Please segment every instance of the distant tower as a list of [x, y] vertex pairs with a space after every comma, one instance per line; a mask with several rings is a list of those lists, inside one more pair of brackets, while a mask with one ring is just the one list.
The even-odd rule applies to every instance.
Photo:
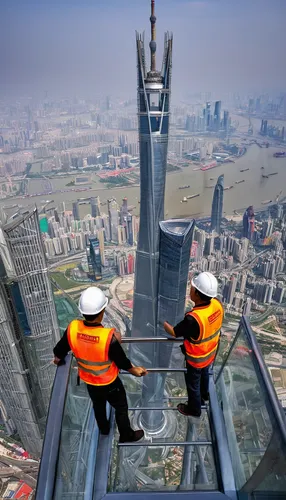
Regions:
[[91, 208], [91, 216], [94, 217], [100, 216], [100, 200], [98, 196], [96, 197], [92, 197], [90, 198]]
[[107, 201], [108, 205], [108, 212], [109, 216], [110, 232], [111, 240], [117, 243], [118, 241], [118, 228], [119, 222], [118, 205], [116, 201], [117, 200], [111, 199]]
[[172, 54], [173, 37], [169, 33], [165, 33], [164, 52], [162, 69], [159, 73], [156, 68], [156, 32], [155, 1], [151, 0], [151, 40], [150, 44], [151, 60], [151, 69], [147, 73], [143, 36], [136, 33], [138, 81], [138, 112], [140, 155], [140, 223], [136, 262], [132, 336], [145, 336], [156, 335], [157, 329], [158, 283], [159, 253], [159, 223], [164, 217], [164, 204], [169, 126]]
[[255, 218], [253, 206], [249, 206], [246, 210], [243, 216], [243, 235], [244, 237], [249, 239], [249, 240], [253, 241], [254, 237], [255, 225]]
[[210, 125], [211, 107], [211, 104], [212, 103], [208, 102], [206, 104], [206, 109], [205, 113], [206, 119], [206, 127], [208, 128]]
[[221, 224], [223, 209], [224, 182], [224, 175], [220, 175], [222, 176], [219, 176], [215, 187], [214, 192], [212, 204], [211, 221], [211, 230], [212, 230], [216, 231], [217, 235], [221, 233]]
[[80, 220], [79, 208], [79, 204], [78, 201], [72, 203], [72, 208], [73, 216], [75, 220]]
[[122, 205], [120, 211], [120, 224], [126, 226], [127, 226], [128, 207], [128, 201], [126, 197], [122, 199]]
[[90, 247], [89, 262], [90, 266], [89, 266], [92, 271], [93, 276], [96, 282], [97, 281], [102, 279], [102, 261], [100, 251], [100, 243], [97, 237], [93, 236], [90, 236], [89, 239]]
[[215, 102], [214, 117], [214, 126], [217, 131], [220, 129], [221, 111], [221, 101], [217, 101]]

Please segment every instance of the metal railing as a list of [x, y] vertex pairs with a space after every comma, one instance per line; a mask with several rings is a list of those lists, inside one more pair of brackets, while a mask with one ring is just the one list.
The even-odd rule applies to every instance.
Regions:
[[65, 363], [58, 367], [57, 370], [52, 390], [43, 445], [35, 498], [37, 500], [52, 500], [56, 476], [58, 457], [61, 439], [61, 431], [69, 379], [70, 375], [72, 360], [70, 353], [65, 359]]

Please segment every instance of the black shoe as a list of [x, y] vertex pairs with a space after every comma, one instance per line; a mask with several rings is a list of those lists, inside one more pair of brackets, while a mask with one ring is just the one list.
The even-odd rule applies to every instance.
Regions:
[[[201, 395], [201, 400], [205, 402], [208, 401], [209, 401], [209, 393], [208, 393], [204, 395]], [[203, 402], [202, 404], [204, 404]]]
[[185, 416], [191, 416], [199, 418], [201, 415], [201, 411], [200, 413], [192, 411], [190, 411], [187, 404], [185, 404], [181, 403], [177, 405], [177, 407], [178, 411]]
[[142, 430], [135, 430], [137, 431], [133, 431], [133, 435], [128, 439], [124, 439], [120, 438], [119, 440], [119, 444], [120, 443], [136, 442], [140, 440], [144, 437], [144, 431]]
[[101, 434], [106, 436], [109, 435], [110, 431], [110, 427], [108, 427], [100, 429], [100, 432]]

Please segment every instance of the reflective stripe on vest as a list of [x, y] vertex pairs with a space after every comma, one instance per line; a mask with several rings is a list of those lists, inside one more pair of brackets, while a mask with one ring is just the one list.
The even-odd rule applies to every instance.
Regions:
[[80, 378], [87, 383], [93, 385], [107, 385], [113, 382], [117, 377], [119, 370], [115, 363], [108, 359], [108, 355], [110, 343], [113, 335], [114, 329], [105, 328], [100, 326], [90, 327], [92, 326], [85, 326], [83, 320], [73, 320], [68, 327], [68, 338], [69, 344], [78, 364], [78, 373]]
[[203, 368], [209, 365], [214, 361], [218, 345], [221, 327], [223, 319], [223, 307], [217, 299], [212, 299], [209, 305], [195, 308], [190, 312], [186, 314], [195, 318], [198, 324], [200, 331], [199, 338], [196, 340], [189, 339], [184, 341], [186, 361], [191, 365], [197, 368]]

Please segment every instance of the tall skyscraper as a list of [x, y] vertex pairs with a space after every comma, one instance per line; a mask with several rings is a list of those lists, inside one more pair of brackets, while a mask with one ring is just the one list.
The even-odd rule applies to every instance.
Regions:
[[[168, 220], [159, 222], [160, 231], [158, 301], [157, 335], [165, 335], [163, 324], [164, 321], [169, 321], [173, 326], [182, 320], [184, 316], [190, 254], [194, 224], [194, 221], [182, 220]], [[161, 345], [149, 344], [146, 349], [143, 345], [139, 348], [145, 357], [144, 363], [149, 363], [153, 366], [164, 368], [169, 367], [172, 356], [173, 346], [171, 343], [159, 344]], [[163, 406], [162, 399], [164, 391], [165, 374], [154, 374], [144, 384], [144, 389], [142, 395], [142, 406]], [[157, 411], [153, 412], [149, 410], [142, 412], [142, 424], [146, 430], [157, 430], [163, 427], [164, 416], [162, 412]], [[183, 363], [183, 359], [180, 351], [180, 357]], [[148, 314], [148, 310], [145, 310], [145, 314]]]
[[172, 35], [165, 33], [164, 49], [162, 72], [156, 71], [156, 32], [155, 1], [151, 0], [151, 40], [150, 44], [151, 60], [151, 68], [147, 73], [143, 35], [136, 33], [138, 80], [138, 109], [140, 160], [140, 192], [141, 196], [140, 209], [140, 223], [136, 262], [132, 336], [144, 336], [157, 335], [158, 285], [159, 255], [159, 223], [164, 217], [164, 203], [169, 125], [172, 54]]
[[80, 220], [79, 208], [79, 204], [78, 201], [72, 203], [72, 210], [73, 216], [75, 220]]
[[249, 206], [246, 210], [243, 216], [243, 235], [244, 237], [249, 239], [249, 240], [253, 241], [254, 237], [255, 225], [255, 216], [253, 206]]
[[[164, 335], [164, 331], [163, 322], [167, 320], [170, 324], [175, 325], [184, 318], [188, 274], [190, 255], [194, 226], [194, 220], [169, 220], [160, 222], [160, 249], [159, 272], [159, 281], [158, 294], [159, 298], [158, 309], [158, 335]], [[166, 367], [167, 361], [166, 356], [172, 346], [164, 344], [160, 346], [160, 357], [163, 359]], [[168, 350], [163, 355], [162, 355], [164, 350]], [[159, 358], [158, 363], [161, 363]]]
[[10, 434], [17, 432], [25, 448], [31, 453], [37, 456], [41, 455], [42, 437], [36, 411], [35, 391], [29, 374], [27, 357], [24, 342], [24, 337], [25, 333], [21, 328], [15, 305], [8, 280], [2, 276], [0, 287], [0, 308], [1, 312], [0, 325], [0, 387], [1, 399], [8, 416], [9, 427], [5, 429]]
[[[6, 286], [6, 300], [3, 287], [1, 297], [3, 309], [7, 298], [11, 304], [9, 310], [10, 318], [7, 314], [3, 317], [7, 325], [6, 340], [9, 336], [9, 324], [19, 324], [21, 328], [18, 335], [15, 330], [13, 334], [19, 336], [18, 341], [14, 344], [11, 336], [11, 354], [15, 353], [15, 371], [12, 376], [18, 378], [14, 388], [21, 387], [18, 396], [17, 408], [26, 409], [27, 429], [26, 441], [27, 447], [35, 453], [41, 449], [41, 445], [38, 441], [39, 436], [44, 430], [45, 418], [49, 407], [50, 393], [55, 373], [55, 369], [51, 362], [52, 351], [55, 344], [60, 339], [56, 312], [50, 280], [49, 280], [37, 210], [33, 209], [18, 214], [3, 227], [3, 233], [6, 244], [6, 255], [3, 254], [4, 245], [1, 244], [1, 255], [5, 265], [6, 271], [16, 284]], [[13, 407], [8, 406], [8, 411], [13, 413]], [[1, 336], [0, 343], [6, 339]], [[20, 368], [20, 364], [25, 369]]]
[[210, 125], [211, 108], [211, 104], [212, 103], [208, 102], [206, 103], [205, 118], [206, 123], [205, 124], [207, 129]]
[[120, 224], [125, 226], [127, 225], [128, 207], [128, 201], [126, 197], [122, 199], [122, 205], [120, 211]]
[[90, 269], [92, 270], [94, 279], [97, 281], [102, 279], [102, 265], [100, 251], [100, 244], [98, 239], [94, 236], [90, 236], [89, 238], [90, 246], [90, 252], [89, 257]]
[[221, 224], [223, 209], [224, 182], [224, 175], [222, 175], [218, 177], [218, 178], [214, 191], [212, 204], [211, 221], [211, 229], [215, 231], [219, 234], [220, 234], [221, 230]]
[[110, 232], [111, 240], [114, 242], [118, 242], [118, 229], [119, 221], [118, 206], [117, 202], [113, 199], [109, 199], [111, 200], [108, 200], [108, 210], [109, 216]]
[[215, 102], [214, 117], [214, 126], [216, 130], [219, 130], [220, 126], [221, 114], [221, 101], [217, 101]]
[[91, 215], [92, 217], [96, 217], [100, 216], [100, 201], [99, 196], [95, 197], [91, 197], [90, 199], [91, 207]]

